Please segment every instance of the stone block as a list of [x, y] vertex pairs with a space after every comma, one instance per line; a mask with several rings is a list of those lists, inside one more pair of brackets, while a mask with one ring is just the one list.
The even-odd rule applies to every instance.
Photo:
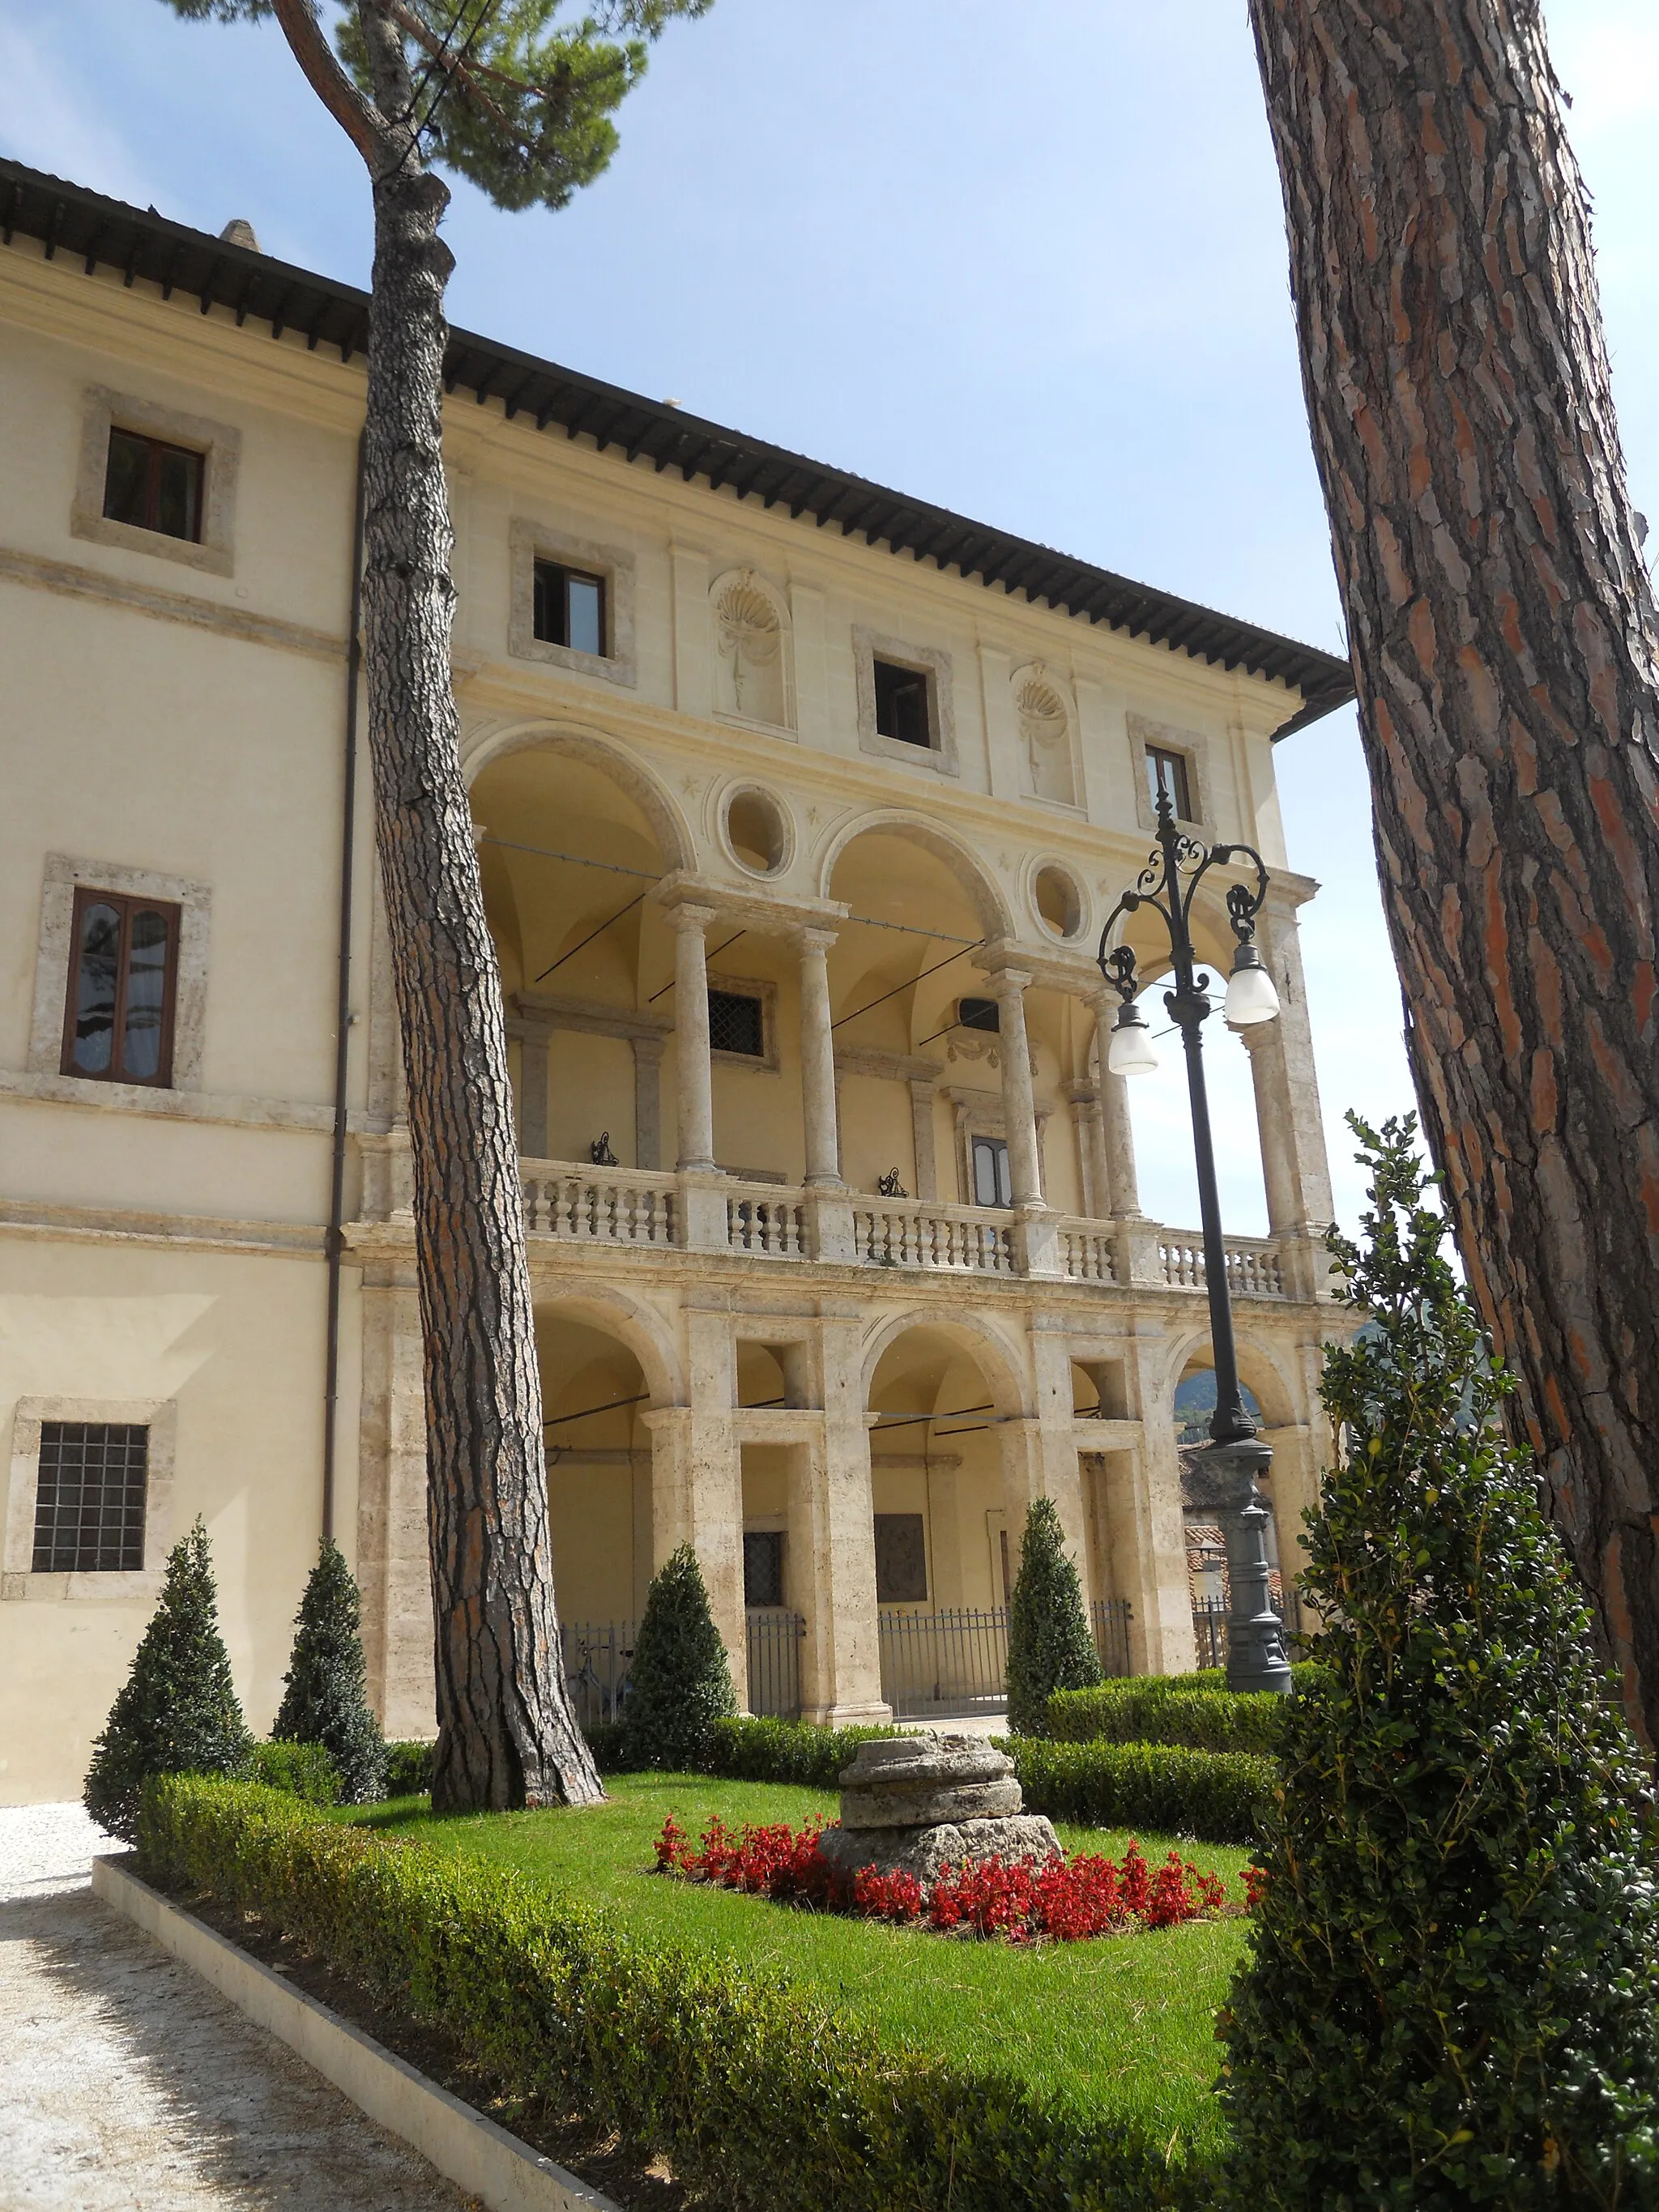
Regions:
[[1019, 1784], [1012, 1777], [952, 1785], [925, 1781], [899, 1785], [884, 1782], [875, 1786], [844, 1786], [841, 1795], [841, 1819], [851, 1829], [919, 1828], [949, 1823], [999, 1819], [1019, 1814], [1024, 1802]]
[[880, 1873], [904, 1872], [927, 1884], [947, 1872], [999, 1856], [1006, 1863], [1058, 1854], [1060, 1847], [1050, 1821], [1043, 1816], [1020, 1815], [1013, 1817], [939, 1824], [923, 1828], [830, 1828], [823, 1833], [821, 1848], [831, 1864], [849, 1876], [872, 1865]]

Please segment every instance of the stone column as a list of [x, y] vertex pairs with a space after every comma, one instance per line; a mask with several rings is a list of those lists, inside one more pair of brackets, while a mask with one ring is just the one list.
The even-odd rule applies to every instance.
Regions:
[[1273, 1233], [1313, 1230], [1322, 1233], [1333, 1217], [1333, 1202], [1295, 915], [1268, 908], [1258, 917], [1257, 940], [1280, 998], [1279, 1016], [1242, 1032], [1250, 1054], [1270, 1224]]
[[1009, 1153], [1012, 1204], [1015, 1208], [1041, 1208], [1043, 1205], [1030, 1049], [1024, 1015], [1024, 993], [1031, 977], [1018, 970], [1004, 969], [991, 980], [999, 1003], [1004, 1127]]
[[631, 1038], [635, 1073], [635, 1167], [641, 1170], [657, 1170], [661, 1164], [660, 1100], [660, 1069], [664, 1042], [659, 1036], [635, 1036]]
[[386, 1731], [394, 1738], [430, 1739], [435, 1735], [429, 1562], [427, 1523], [426, 1422], [418, 1295], [411, 1270], [374, 1271], [362, 1290], [364, 1343], [356, 1565], [362, 1596], [362, 1631], [369, 1698]]
[[913, 1135], [916, 1198], [931, 1202], [937, 1201], [938, 1191], [934, 1132], [934, 1082], [931, 1079], [911, 1079], [908, 1082]]
[[711, 1173], [715, 1170], [706, 942], [705, 932], [714, 918], [712, 908], [683, 904], [672, 909], [668, 919], [676, 933], [676, 1036], [677, 1040], [678, 1166], [682, 1171]]
[[838, 1190], [844, 1187], [840, 1174], [836, 1081], [827, 955], [836, 937], [831, 931], [805, 927], [795, 933], [800, 961], [800, 1043], [806, 1186]]
[[1140, 1215], [1132, 1124], [1128, 1102], [1127, 1079], [1111, 1073], [1109, 1064], [1110, 1031], [1121, 1001], [1115, 994], [1102, 991], [1090, 1000], [1097, 1021], [1101, 1135], [1110, 1218], [1116, 1220]]
[[550, 1029], [544, 1024], [527, 1019], [513, 1024], [520, 1040], [520, 1151], [522, 1155], [535, 1159], [547, 1158], [550, 1074]]
[[1086, 1080], [1074, 1080], [1065, 1085], [1063, 1094], [1070, 1105], [1075, 1136], [1081, 1198], [1079, 1211], [1086, 1219], [1110, 1220], [1109, 1185], [1105, 1171], [1098, 1097], [1095, 1085]]
[[740, 1709], [747, 1704], [747, 1646], [743, 1578], [741, 1458], [732, 1410], [735, 1403], [735, 1357], [731, 1321], [725, 1314], [691, 1309], [686, 1311], [687, 1365], [693, 1402], [690, 1407], [648, 1408], [641, 1418], [652, 1440], [652, 1565], [658, 1570], [681, 1542], [691, 1543], [708, 1590], [711, 1612], [726, 1650]]
[[862, 1323], [852, 1314], [823, 1318], [817, 1336], [823, 1407], [821, 1437], [791, 1455], [789, 1516], [793, 1597], [805, 1620], [801, 1680], [803, 1718], [825, 1725], [847, 1725], [890, 1718], [881, 1689], [869, 1443], [862, 1386]]

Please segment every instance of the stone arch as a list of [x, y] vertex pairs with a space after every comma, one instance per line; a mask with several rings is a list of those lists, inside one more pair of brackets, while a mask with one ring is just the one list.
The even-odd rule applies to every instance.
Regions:
[[536, 1315], [578, 1322], [616, 1340], [635, 1357], [650, 1394], [650, 1407], [682, 1407], [690, 1402], [682, 1362], [672, 1336], [662, 1317], [649, 1304], [618, 1286], [596, 1285], [578, 1295], [532, 1296]]
[[514, 724], [484, 726], [462, 734], [462, 767], [470, 790], [485, 768], [517, 751], [542, 750], [579, 761], [611, 778], [638, 807], [654, 835], [667, 872], [696, 867], [696, 842], [688, 821], [661, 781], [617, 739], [590, 726], [539, 719]]
[[[1294, 1427], [1305, 1418], [1297, 1411], [1295, 1394], [1275, 1350], [1247, 1325], [1238, 1328], [1236, 1310], [1236, 1348], [1241, 1380], [1257, 1400], [1267, 1429]], [[1171, 1405], [1176, 1389], [1195, 1356], [1212, 1357], [1208, 1326], [1188, 1328], [1175, 1338], [1168, 1356], [1160, 1400], [1164, 1406]]]
[[828, 900], [836, 868], [848, 848], [860, 837], [875, 832], [910, 841], [933, 854], [957, 878], [974, 908], [987, 939], [1012, 939], [1018, 936], [1010, 906], [996, 880], [973, 851], [936, 823], [908, 809], [878, 809], [855, 817], [834, 833], [824, 849], [819, 867], [818, 896]]
[[993, 1395], [999, 1416], [1023, 1419], [1031, 1417], [1030, 1395], [1013, 1346], [989, 1321], [960, 1310], [930, 1304], [910, 1309], [879, 1324], [865, 1342], [861, 1384], [864, 1404], [867, 1405], [878, 1368], [885, 1352], [912, 1329], [922, 1328], [945, 1338], [978, 1365]]

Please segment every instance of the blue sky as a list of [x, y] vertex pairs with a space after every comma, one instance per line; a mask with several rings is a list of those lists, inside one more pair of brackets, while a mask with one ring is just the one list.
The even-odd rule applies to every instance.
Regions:
[[[454, 320], [1340, 652], [1340, 623], [1297, 376], [1278, 190], [1243, 1], [993, 0], [719, 0], [706, 20], [672, 30], [620, 118], [623, 145], [611, 172], [562, 214], [500, 215], [461, 185], [449, 220]], [[362, 168], [300, 78], [276, 30], [183, 23], [159, 0], [0, 0], [0, 149], [25, 161], [212, 230], [241, 214], [282, 258], [366, 283], [370, 217]], [[1304, 920], [1304, 955], [1340, 1213], [1352, 1222], [1360, 1195], [1340, 1115], [1350, 1104], [1374, 1117], [1409, 1105], [1396, 984], [1376, 897], [1364, 764], [1351, 713], [1287, 740], [1278, 757], [1292, 863], [1325, 886]], [[1651, 0], [1553, 0], [1546, 12], [1579, 160], [1595, 197], [1603, 299], [1635, 502], [1659, 519], [1659, 266], [1650, 240], [1659, 195], [1659, 11]], [[1164, 1069], [1135, 1091], [1145, 1206], [1166, 1221], [1196, 1223], [1182, 1079], [1170, 1039]], [[1209, 1055], [1228, 1226], [1243, 1232], [1265, 1225], [1243, 1053], [1219, 1034]]]

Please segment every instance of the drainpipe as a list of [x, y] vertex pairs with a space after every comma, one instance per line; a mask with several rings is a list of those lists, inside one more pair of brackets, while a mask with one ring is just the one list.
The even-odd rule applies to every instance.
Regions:
[[337, 1036], [330, 1212], [326, 1237], [327, 1300], [322, 1516], [322, 1536], [328, 1541], [335, 1537], [337, 1425], [343, 1203], [348, 1124], [349, 1048], [351, 1023], [351, 978], [358, 707], [362, 659], [361, 627], [365, 496], [365, 438], [360, 434], [356, 460], [343, 745], [343, 786], [337, 965]]

